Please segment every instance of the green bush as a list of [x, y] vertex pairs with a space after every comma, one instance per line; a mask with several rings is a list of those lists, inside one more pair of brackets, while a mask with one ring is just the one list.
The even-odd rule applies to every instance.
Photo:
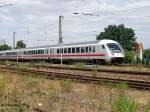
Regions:
[[135, 61], [136, 63], [137, 64], [142, 63], [141, 59], [138, 57], [140, 56], [138, 56]]
[[125, 51], [125, 55], [124, 62], [129, 64], [133, 64], [134, 60], [134, 53], [131, 51]]
[[112, 104], [112, 112], [137, 112], [138, 108], [138, 104], [134, 101], [131, 100], [124, 96], [119, 96]]
[[146, 65], [149, 66], [150, 64], [150, 62], [147, 58], [146, 63]]

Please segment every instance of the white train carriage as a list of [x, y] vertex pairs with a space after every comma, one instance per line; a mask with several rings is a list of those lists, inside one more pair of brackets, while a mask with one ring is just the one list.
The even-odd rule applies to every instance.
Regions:
[[1, 51], [0, 54], [0, 59], [11, 59], [26, 60], [43, 59], [56, 60], [60, 60], [62, 57], [64, 61], [65, 60], [92, 60], [109, 62], [118, 60], [122, 60], [124, 56], [124, 52], [121, 46], [118, 42], [111, 40], [102, 40], [98, 41], [94, 41], [77, 43], [63, 44], [60, 46], [57, 45], [47, 46], [38, 47], [21, 49], [15, 50]]

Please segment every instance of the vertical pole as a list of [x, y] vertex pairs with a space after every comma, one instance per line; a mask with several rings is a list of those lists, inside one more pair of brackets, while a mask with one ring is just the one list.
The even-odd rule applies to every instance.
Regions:
[[5, 38], [3, 41], [3, 45], [5, 45]]
[[61, 51], [63, 51], [61, 47], [63, 42], [62, 37], [62, 20], [63, 16], [59, 16], [59, 37], [58, 44], [60, 47], [61, 58], [60, 56], [61, 60], [61, 68], [62, 66], [62, 60], [63, 62], [62, 54], [63, 52]]
[[15, 40], [16, 32], [13, 32], [13, 49], [15, 49]]
[[58, 44], [61, 45], [62, 43], [62, 16], [59, 16], [59, 37]]

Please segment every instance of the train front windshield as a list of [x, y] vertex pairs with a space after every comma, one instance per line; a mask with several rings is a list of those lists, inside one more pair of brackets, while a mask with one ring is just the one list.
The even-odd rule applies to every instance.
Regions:
[[113, 43], [108, 43], [107, 45], [110, 50], [114, 53], [121, 53], [122, 51], [122, 50], [119, 44]]

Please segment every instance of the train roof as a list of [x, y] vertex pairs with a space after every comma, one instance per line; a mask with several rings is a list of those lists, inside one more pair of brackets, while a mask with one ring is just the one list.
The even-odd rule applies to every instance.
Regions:
[[[68, 46], [81, 45], [95, 44], [100, 44], [113, 43], [118, 43], [116, 41], [105, 39], [98, 41], [93, 41], [79, 42], [65, 43], [64, 42], [61, 46]], [[43, 48], [56, 47], [60, 46], [58, 44], [54, 45], [50, 45], [42, 46], [33, 47], [25, 48], [26, 49], [30, 49]]]
[[[77, 42], [67, 43], [63, 43], [61, 46], [68, 46], [77, 45], [81, 45], [92, 44], [96, 44], [100, 42], [98, 41], [89, 41], [85, 42]], [[43, 48], [56, 47], [60, 46], [58, 45], [58, 44], [54, 45], [49, 45], [43, 46], [31, 47], [25, 49], [30, 49]]]

